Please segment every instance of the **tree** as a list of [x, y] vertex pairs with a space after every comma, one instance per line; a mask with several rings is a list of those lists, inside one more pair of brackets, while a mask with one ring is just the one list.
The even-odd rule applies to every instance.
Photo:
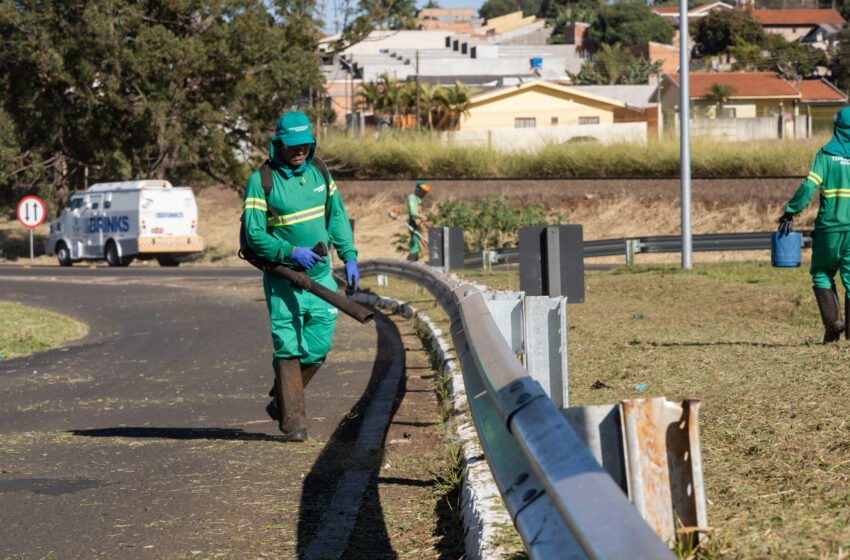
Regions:
[[590, 25], [587, 35], [590, 42], [597, 48], [604, 44], [613, 45], [617, 43], [628, 46], [645, 43], [650, 41], [668, 44], [672, 42], [675, 32], [671, 23], [650, 11], [649, 7], [641, 2], [626, 2], [603, 6], [600, 10], [597, 20]]
[[695, 45], [703, 55], [712, 56], [725, 53], [730, 46], [746, 43], [760, 46], [764, 44], [765, 36], [760, 20], [749, 10], [736, 10], [714, 9], [708, 15], [693, 22], [690, 27]]
[[540, 0], [486, 0], [479, 10], [479, 16], [486, 19], [490, 19], [518, 11], [522, 11], [524, 15], [537, 15], [540, 10]]
[[658, 73], [663, 61], [652, 63], [645, 57], [636, 58], [628, 51], [616, 44], [612, 46], [603, 44], [592, 60], [585, 62], [577, 75], [570, 75], [573, 82], [580, 85], [595, 85], [638, 84], [647, 83], [649, 75]]
[[388, 11], [389, 16], [386, 23], [387, 28], [393, 30], [412, 30], [417, 28], [418, 21], [416, 16], [417, 12], [416, 4], [414, 0], [393, 0]]
[[842, 91], [846, 92], [850, 91], [850, 56], [847, 55], [850, 53], [850, 25], [845, 25], [838, 34], [836, 46], [832, 49], [829, 66], [833, 83]]
[[446, 87], [439, 90], [437, 96], [439, 108], [447, 113], [450, 118], [450, 128], [453, 130], [457, 128], [461, 116], [469, 114], [469, 109], [471, 102], [470, 97], [481, 90], [477, 89], [467, 89], [460, 81], [456, 80], [454, 88]]
[[[580, 2], [572, 3], [566, 6], [554, 4], [556, 11], [555, 15], [549, 18], [548, 24], [553, 28], [553, 32], [547, 42], [550, 44], [564, 44], [564, 28], [567, 23], [579, 22], [584, 23], [591, 24], [596, 21], [599, 10], [602, 4], [594, 0], [587, 2]], [[542, 9], [547, 10], [543, 6]]]
[[727, 51], [735, 60], [732, 66], [732, 71], [737, 71], [741, 70], [748, 71], [757, 71], [763, 69], [767, 64], [765, 57], [760, 46], [741, 40], [737, 44], [729, 46]]
[[790, 42], [780, 35], [776, 34], [767, 34], [766, 46], [770, 53], [770, 63], [772, 63], [772, 70], [778, 69], [784, 73], [794, 73], [787, 78], [804, 77], [812, 74], [818, 66], [825, 66], [829, 63], [825, 52], [814, 47], [796, 42]]
[[50, 199], [83, 186], [86, 181], [137, 178], [166, 178], [178, 183], [204, 178], [233, 185], [242, 184], [253, 163], [246, 164], [245, 157], [257, 160], [266, 153], [269, 129], [281, 112], [308, 99], [307, 93], [320, 87], [321, 77], [314, 51], [320, 34], [310, 1], [269, 3], [258, 0], [143, 2], [124, 0], [82, 3], [71, 0], [20, 0], [4, 3], [0, 13], [0, 106], [9, 122], [0, 131], [0, 154], [18, 154], [1, 164], [0, 187], [10, 197], [34, 190]]
[[722, 111], [723, 113], [724, 104], [730, 97], [736, 93], [736, 89], [732, 85], [721, 82], [714, 82], [709, 89], [709, 97], [713, 99], [717, 106], [717, 116], [721, 116]]

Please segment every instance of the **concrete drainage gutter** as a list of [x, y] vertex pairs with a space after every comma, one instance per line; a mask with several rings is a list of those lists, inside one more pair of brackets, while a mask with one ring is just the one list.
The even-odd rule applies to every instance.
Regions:
[[444, 427], [446, 437], [458, 443], [461, 448], [463, 467], [465, 471], [461, 495], [461, 520], [463, 524], [465, 556], [471, 560], [499, 560], [510, 552], [501, 544], [507, 532], [515, 534], [513, 523], [501, 497], [488, 465], [469, 411], [463, 377], [456, 358], [452, 355], [452, 346], [445, 340], [443, 331], [425, 314], [404, 302], [372, 294], [357, 293], [352, 298], [359, 303], [397, 312], [412, 320], [428, 334], [430, 346], [440, 365], [441, 372], [447, 377], [449, 393], [454, 421]]

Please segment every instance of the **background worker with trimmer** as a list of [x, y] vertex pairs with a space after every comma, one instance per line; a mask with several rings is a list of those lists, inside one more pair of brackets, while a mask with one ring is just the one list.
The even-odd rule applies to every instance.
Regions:
[[[351, 290], [356, 289], [359, 279], [357, 256], [349, 220], [336, 185], [321, 162], [322, 170], [313, 165], [316, 146], [308, 118], [303, 113], [292, 111], [279, 118], [269, 150], [269, 164], [273, 179], [268, 195], [263, 187], [263, 168], [253, 173], [247, 183], [243, 203], [243, 219], [244, 233], [251, 250], [266, 261], [305, 271], [308, 277], [333, 292], [338, 290], [329, 265], [323, 255], [330, 240], [339, 257], [345, 263], [346, 279]], [[336, 307], [310, 291], [298, 288], [284, 278], [265, 272], [263, 282], [274, 347], [274, 383], [267, 411], [277, 421], [286, 441], [303, 441], [307, 439], [307, 423], [303, 389], [321, 365], [330, 349], [338, 311]]]
[[410, 250], [407, 259], [411, 261], [418, 261], [420, 257], [421, 252], [419, 240], [426, 216], [422, 213], [422, 200], [430, 190], [429, 186], [425, 182], [420, 180], [416, 184], [414, 192], [407, 196], [407, 204], [409, 217], [408, 223], [412, 230], [410, 238]]
[[812, 259], [810, 271], [813, 283], [813, 288], [825, 329], [824, 343], [837, 341], [844, 330], [846, 338], [850, 338], [850, 320], [846, 325], [841, 316], [840, 304], [836, 289], [835, 274], [839, 272], [845, 291], [845, 315], [850, 316], [850, 301], [847, 297], [850, 286], [850, 106], [840, 110], [836, 115], [833, 138], [816, 155], [808, 175], [785, 208], [785, 212], [779, 219], [781, 233], [791, 232], [793, 216], [803, 210], [809, 203], [815, 191], [819, 191], [819, 209], [812, 234], [813, 242]]

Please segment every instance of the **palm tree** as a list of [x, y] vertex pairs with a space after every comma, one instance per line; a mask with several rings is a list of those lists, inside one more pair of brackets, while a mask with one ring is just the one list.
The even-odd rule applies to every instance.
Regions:
[[429, 130], [433, 130], [433, 110], [438, 107], [440, 91], [444, 89], [443, 85], [438, 83], [436, 84], [420, 84], [420, 105], [426, 113]]
[[383, 102], [384, 98], [382, 90], [380, 86], [372, 81], [368, 83], [363, 83], [359, 88], [357, 92], [356, 106], [359, 108], [371, 109], [377, 120], [383, 110], [384, 106]]
[[400, 110], [401, 96], [401, 90], [399, 81], [386, 72], [380, 76], [383, 83], [383, 90], [384, 106], [388, 109], [392, 110], [393, 120], [395, 120], [395, 116], [399, 114]]
[[622, 48], [619, 43], [612, 45], [602, 44], [600, 50], [594, 57], [594, 61], [598, 69], [602, 70], [602, 74], [607, 76], [609, 85], [616, 85], [620, 77], [630, 65], [634, 63], [634, 57], [630, 52]]
[[440, 108], [450, 115], [450, 129], [455, 130], [459, 124], [460, 117], [468, 115], [471, 102], [470, 97], [481, 90], [473, 88], [468, 90], [459, 80], [456, 80], [454, 88], [444, 87], [439, 90], [438, 96]]
[[715, 101], [717, 105], [717, 117], [723, 112], [724, 103], [732, 96], [736, 93], [736, 89], [732, 85], [720, 82], [714, 82], [709, 89], [709, 97]]

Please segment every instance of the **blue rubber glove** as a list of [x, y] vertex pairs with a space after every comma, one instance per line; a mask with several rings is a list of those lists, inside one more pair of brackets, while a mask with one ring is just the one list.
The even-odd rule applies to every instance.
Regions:
[[346, 274], [346, 278], [348, 283], [348, 287], [347, 291], [353, 292], [356, 291], [359, 283], [360, 275], [356, 259], [350, 259], [345, 262]]
[[291, 258], [299, 265], [308, 270], [318, 262], [326, 262], [324, 258], [314, 252], [311, 248], [301, 247], [295, 247], [292, 252]]

